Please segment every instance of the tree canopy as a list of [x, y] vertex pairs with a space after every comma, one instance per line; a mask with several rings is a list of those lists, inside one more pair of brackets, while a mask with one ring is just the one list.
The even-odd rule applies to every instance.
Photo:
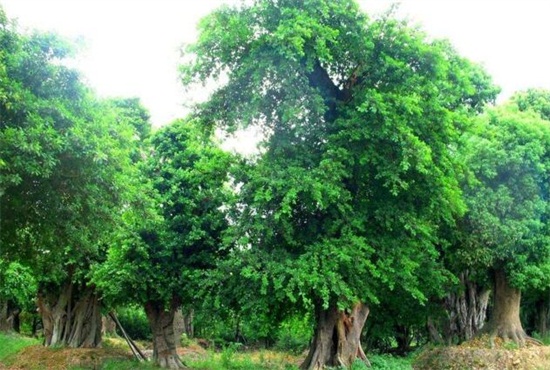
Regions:
[[218, 81], [220, 87], [197, 109], [200, 115], [208, 118], [218, 127], [229, 131], [250, 125], [260, 126], [265, 134], [262, 154], [238, 180], [242, 205], [236, 207], [238, 258], [248, 260], [240, 275], [258, 284], [260, 291], [282, 303], [313, 305], [320, 311], [349, 308], [357, 302], [376, 303], [378, 295], [391, 291], [397, 283], [416, 299], [424, 299], [417, 275], [429, 271], [437, 283], [446, 278], [437, 266], [440, 225], [452, 222], [465, 209], [456, 175], [459, 168], [454, 151], [461, 133], [469, 124], [472, 117], [494, 98], [498, 90], [480, 67], [459, 56], [446, 41], [428, 41], [424, 33], [388, 15], [372, 20], [360, 12], [355, 1], [254, 1], [247, 5], [223, 8], [202, 20], [198, 42], [188, 49], [194, 58], [182, 68], [184, 83]]

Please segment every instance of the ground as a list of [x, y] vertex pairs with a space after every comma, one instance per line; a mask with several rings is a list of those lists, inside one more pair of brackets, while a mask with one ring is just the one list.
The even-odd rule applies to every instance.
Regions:
[[10, 356], [6, 362], [10, 366], [0, 364], [0, 369], [8, 369], [12, 370], [27, 369], [52, 369], [61, 370], [72, 369], [80, 367], [97, 368], [106, 358], [113, 359], [130, 359], [131, 355], [129, 354], [128, 347], [123, 347], [118, 340], [106, 340], [104, 348], [94, 349], [52, 348], [47, 348], [39, 344], [26, 347], [21, 350], [15, 355]]
[[[138, 364], [132, 361], [132, 355], [125, 341], [119, 338], [106, 338], [103, 343], [103, 348], [92, 349], [46, 348], [39, 344], [30, 345], [7, 357], [0, 361], [0, 370], [77, 370], [100, 369], [155, 369], [151, 364]], [[303, 358], [284, 353], [269, 351], [252, 351], [241, 352], [234, 349], [229, 349], [218, 352], [208, 351], [194, 343], [184, 348], [178, 348], [178, 353], [191, 370], [206, 370], [232, 368], [246, 369], [264, 369], [275, 370], [292, 369], [291, 364], [296, 366]], [[139, 343], [141, 350], [148, 356], [152, 355], [151, 343]]]
[[419, 370], [503, 370], [509, 369], [520, 370], [550, 370], [550, 346], [537, 346], [529, 344], [524, 347], [520, 348], [512, 342], [505, 342], [496, 338], [491, 349], [491, 342], [487, 336], [484, 336], [465, 343], [459, 346], [440, 347], [424, 350], [415, 361], [412, 369]]
[[[421, 351], [417, 356], [411, 369], [410, 359], [401, 359], [383, 356], [370, 356], [374, 370], [382, 369], [403, 370], [413, 369], [420, 370], [550, 370], [550, 346], [529, 346], [519, 348], [511, 342], [505, 343], [499, 340], [494, 340], [494, 347], [490, 349], [490, 340], [486, 337], [471, 341], [459, 346], [429, 348]], [[117, 338], [107, 338], [104, 342], [104, 347], [100, 349], [81, 349], [45, 348], [36, 342], [0, 360], [0, 370], [87, 370], [91, 369], [118, 370], [155, 369], [151, 365], [132, 362], [130, 352], [124, 340]], [[305, 355], [297, 356], [286, 353], [262, 350], [238, 351], [236, 347], [230, 347], [221, 351], [206, 350], [194, 343], [187, 347], [178, 349], [178, 353], [192, 370], [225, 370], [229, 369], [252, 370], [282, 370], [295, 369], [303, 359]], [[140, 343], [146, 354], [150, 352], [149, 343]]]

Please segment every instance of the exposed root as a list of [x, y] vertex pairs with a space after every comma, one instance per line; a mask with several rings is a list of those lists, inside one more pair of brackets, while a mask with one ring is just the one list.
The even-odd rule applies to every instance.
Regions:
[[530, 345], [537, 346], [544, 346], [544, 343], [541, 341], [535, 338], [527, 336], [525, 339], [526, 343]]
[[498, 347], [496, 344], [496, 340], [499, 339], [505, 342], [511, 342], [516, 344], [519, 348], [523, 348], [527, 346], [541, 346], [544, 344], [542, 342], [536, 339], [529, 336], [521, 329], [517, 330], [510, 329], [508, 330], [497, 330], [485, 331], [480, 335], [487, 335], [489, 340], [490, 348]]
[[188, 369], [185, 365], [177, 355], [171, 355], [167, 356], [164, 356], [157, 359], [157, 361], [158, 365], [162, 368], [173, 369]]

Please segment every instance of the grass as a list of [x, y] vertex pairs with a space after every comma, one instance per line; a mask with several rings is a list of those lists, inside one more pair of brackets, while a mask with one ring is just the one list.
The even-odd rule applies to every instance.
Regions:
[[40, 340], [33, 338], [24, 337], [17, 334], [5, 333], [0, 333], [0, 363], [9, 363], [11, 358], [21, 350], [26, 347], [40, 344]]
[[81, 367], [83, 366], [75, 367], [69, 367], [68, 370], [89, 370], [93, 369], [108, 370], [157, 370], [160, 368], [149, 362], [140, 362], [133, 360], [112, 359], [108, 359], [103, 362], [100, 367]]
[[542, 342], [544, 345], [549, 346], [550, 346], [550, 334], [548, 334], [545, 336], [541, 336], [540, 334], [536, 333], [532, 336], [536, 339]]
[[403, 358], [404, 357], [396, 357], [389, 355], [374, 355], [368, 357], [371, 364], [372, 365], [371, 370], [412, 370], [412, 360], [411, 356]]
[[238, 352], [236, 347], [231, 346], [220, 352], [214, 352], [210, 351], [200, 358], [190, 359], [184, 358], [184, 362], [191, 368], [195, 370], [297, 370], [297, 358], [286, 353], [273, 351], [264, 350], [252, 352]]

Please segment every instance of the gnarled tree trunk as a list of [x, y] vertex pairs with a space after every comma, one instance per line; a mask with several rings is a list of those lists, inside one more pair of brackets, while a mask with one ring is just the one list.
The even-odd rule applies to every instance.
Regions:
[[44, 334], [44, 346], [67, 346], [75, 348], [95, 348], [101, 346], [101, 323], [100, 304], [94, 291], [90, 288], [82, 287], [79, 291], [75, 292], [72, 282], [63, 286], [58, 294], [39, 294], [37, 301], [39, 312], [42, 318]]
[[487, 315], [487, 311], [490, 295], [490, 290], [480, 286], [471, 280], [469, 276], [469, 271], [464, 271], [459, 276], [462, 289], [456, 293], [450, 293], [445, 299], [445, 307], [448, 314], [448, 321], [445, 336], [449, 345], [453, 340], [453, 338], [457, 338], [459, 342], [466, 341], [473, 338], [483, 326], [486, 320]]
[[520, 345], [524, 345], [528, 337], [524, 330], [520, 320], [521, 291], [509, 285], [505, 272], [501, 270], [497, 270], [494, 274], [495, 283], [494, 296], [494, 303], [491, 318], [484, 328], [482, 332], [490, 335], [492, 339], [499, 337], [505, 340], [511, 340]]
[[176, 302], [172, 301], [170, 306], [166, 310], [162, 302], [146, 302], [145, 309], [152, 332], [153, 336], [153, 359], [161, 368], [178, 369], [186, 368], [177, 354], [176, 338], [174, 332], [174, 315], [178, 306]]
[[303, 370], [319, 370], [323, 369], [327, 366], [339, 366], [350, 367], [357, 358], [369, 363], [361, 346], [360, 339], [361, 333], [369, 313], [369, 309], [367, 305], [358, 302], [349, 312], [338, 310], [336, 306], [332, 305], [327, 309], [317, 308], [317, 325], [314, 338], [309, 351], [308, 355], [300, 367]]
[[102, 338], [101, 333], [102, 325], [100, 307], [96, 294], [89, 290], [76, 302], [72, 313], [70, 325], [67, 329], [69, 334], [67, 342], [68, 346], [74, 348], [89, 348], [100, 347]]

